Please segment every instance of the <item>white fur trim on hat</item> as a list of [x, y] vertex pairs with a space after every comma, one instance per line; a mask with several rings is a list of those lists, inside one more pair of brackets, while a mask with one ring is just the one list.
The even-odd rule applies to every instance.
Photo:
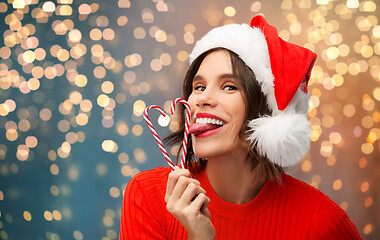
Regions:
[[262, 117], [252, 120], [248, 124], [251, 130], [247, 140], [257, 145], [258, 150], [261, 155], [265, 156], [274, 163], [284, 167], [293, 165], [299, 162], [299, 160], [303, 158], [308, 151], [310, 142], [310, 124], [307, 120], [305, 114], [286, 114], [282, 113], [272, 117]]
[[274, 78], [272, 74], [267, 44], [265, 37], [259, 28], [253, 28], [246, 24], [230, 24], [219, 27], [213, 29], [201, 39], [196, 44], [192, 52], [189, 56], [190, 64], [200, 55], [210, 49], [220, 47], [228, 49], [237, 54], [252, 70], [255, 74], [257, 80], [260, 84], [264, 93], [267, 97], [271, 109], [277, 109], [277, 105], [274, 92], [274, 84], [273, 82]]
[[192, 52], [189, 56], [190, 64], [201, 54], [211, 49], [219, 47], [226, 48], [237, 54], [251, 69], [254, 73], [263, 93], [267, 97], [268, 105], [272, 112], [272, 116], [264, 116], [256, 119], [250, 120], [248, 125], [250, 129], [248, 133], [248, 140], [254, 145], [256, 145], [260, 154], [267, 157], [270, 161], [280, 166], [284, 167], [293, 165], [299, 162], [309, 150], [310, 138], [310, 125], [306, 117], [308, 109], [309, 94], [305, 93], [299, 89], [285, 110], [281, 111], [278, 109], [274, 91], [274, 77], [272, 73], [267, 43], [264, 35], [259, 28], [253, 28], [246, 24], [231, 24], [213, 29], [197, 42]]

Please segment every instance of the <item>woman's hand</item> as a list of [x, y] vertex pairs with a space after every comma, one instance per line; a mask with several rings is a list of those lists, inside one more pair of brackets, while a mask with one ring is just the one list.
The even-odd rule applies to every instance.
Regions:
[[205, 190], [200, 186], [200, 182], [197, 180], [192, 178], [189, 170], [176, 167], [176, 170], [171, 172], [168, 177], [167, 188], [165, 197], [165, 201], [167, 204], [167, 210], [181, 223], [188, 233], [188, 239], [195, 239], [199, 240], [208, 239], [214, 239], [215, 235], [215, 229], [211, 222], [210, 212], [207, 208], [210, 200], [206, 195]]

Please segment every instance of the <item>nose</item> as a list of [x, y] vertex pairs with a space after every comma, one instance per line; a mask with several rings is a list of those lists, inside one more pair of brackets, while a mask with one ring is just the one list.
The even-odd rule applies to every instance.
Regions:
[[216, 97], [215, 92], [213, 92], [211, 88], [207, 88], [200, 94], [199, 94], [196, 100], [196, 105], [197, 107], [208, 106], [212, 107], [216, 105]]

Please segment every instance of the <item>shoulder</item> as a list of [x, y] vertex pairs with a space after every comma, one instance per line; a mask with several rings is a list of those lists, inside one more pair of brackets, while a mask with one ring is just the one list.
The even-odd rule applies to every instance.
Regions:
[[290, 193], [294, 205], [304, 213], [310, 213], [309, 216], [313, 216], [313, 220], [315, 225], [315, 231], [319, 239], [361, 239], [354, 223], [350, 220], [345, 211], [341, 208], [325, 194], [319, 190], [308, 184], [292, 177], [286, 174], [283, 174], [282, 183], [284, 189], [289, 195]]
[[169, 167], [159, 167], [152, 169], [141, 172], [135, 175], [131, 180], [131, 181], [135, 181], [140, 182], [145, 185], [145, 183], [159, 183], [163, 182], [166, 183], [167, 181], [168, 175], [170, 172], [171, 171]]
[[292, 214], [287, 215], [290, 219], [295, 220], [299, 220], [304, 221], [305, 216], [308, 216], [308, 223], [311, 227], [317, 217], [320, 209], [327, 196], [319, 190], [308, 184], [283, 173], [282, 180], [279, 184], [279, 191], [275, 200], [276, 204], [278, 204], [281, 209], [285, 208], [287, 212], [289, 212]]
[[123, 204], [121, 214], [121, 220], [120, 239], [162, 239], [165, 234], [165, 228], [168, 214], [167, 213], [164, 197], [166, 190], [167, 177], [170, 169], [159, 167], [154, 169], [141, 172], [134, 176], [129, 182], [125, 190], [123, 198]]
[[317, 232], [320, 239], [362, 239], [355, 225], [348, 216], [345, 211], [341, 208], [333, 201], [330, 198], [326, 197], [321, 206], [318, 213], [317, 228]]
[[159, 190], [166, 189], [166, 185], [168, 177], [169, 172], [170, 174], [170, 169], [168, 166], [167, 168], [161, 167], [157, 167], [157, 168], [149, 170], [144, 171], [137, 174], [132, 178], [128, 184], [127, 189], [130, 188], [139, 188], [141, 192], [142, 191], [145, 192], [149, 192], [153, 189]]
[[166, 209], [166, 204], [164, 200], [165, 195], [166, 191], [166, 186], [168, 175], [170, 172], [169, 168], [158, 167], [158, 168], [153, 169], [141, 172], [134, 176], [129, 182], [124, 192], [123, 199], [123, 208], [126, 208], [130, 211], [137, 211], [143, 212], [148, 211], [152, 213], [163, 213]]
[[280, 183], [280, 187], [284, 188], [285, 191], [289, 194], [296, 198], [298, 198], [303, 201], [310, 201], [314, 207], [319, 206], [323, 203], [323, 202], [328, 196], [319, 190], [312, 186], [304, 182], [284, 173], [283, 174], [282, 179], [282, 183]]

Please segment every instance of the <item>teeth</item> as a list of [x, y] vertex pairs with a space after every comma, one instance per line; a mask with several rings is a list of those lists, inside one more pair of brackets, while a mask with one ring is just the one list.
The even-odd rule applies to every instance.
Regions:
[[196, 121], [197, 124], [209, 124], [222, 125], [220, 126], [224, 125], [223, 121], [215, 119], [209, 118], [197, 118]]

